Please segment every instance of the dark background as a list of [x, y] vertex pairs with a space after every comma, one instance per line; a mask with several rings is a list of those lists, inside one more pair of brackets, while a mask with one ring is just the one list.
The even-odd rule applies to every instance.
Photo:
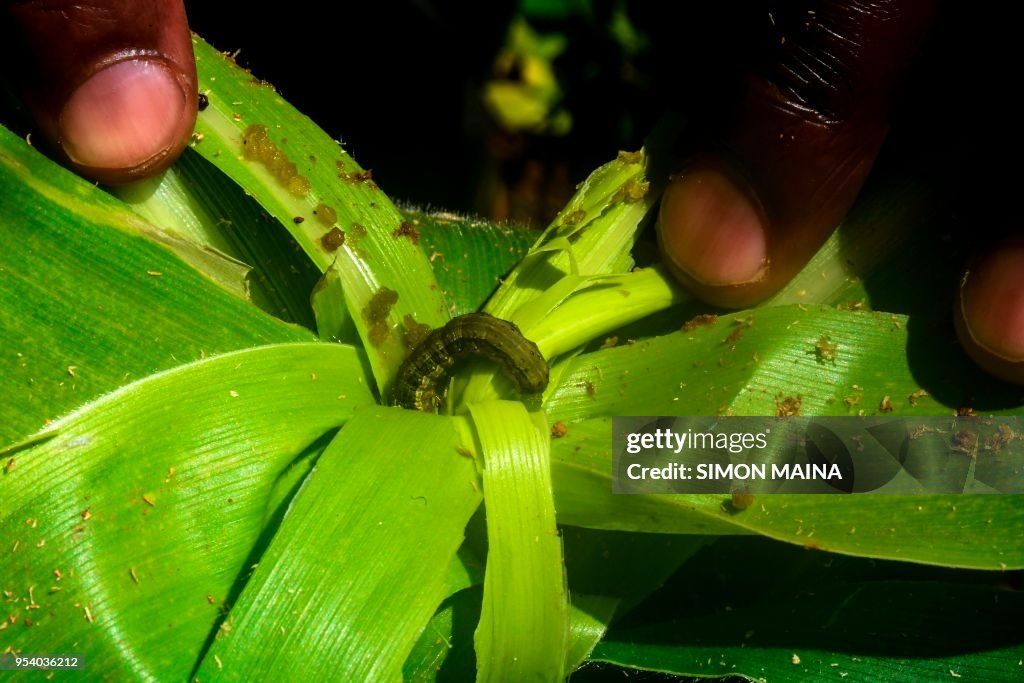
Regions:
[[[777, 58], [783, 39], [793, 44], [811, 12], [821, 13], [825, 0], [672, 3], [659, 0], [494, 0], [474, 4], [444, 0], [384, 0], [362, 3], [329, 3], [295, 0], [254, 8], [253, 2], [184, 0], [192, 28], [278, 90], [347, 148], [394, 199], [426, 208], [451, 210], [543, 227], [565, 203], [577, 183], [620, 150], [636, 150], [666, 111], [680, 112], [686, 124], [683, 139], [699, 144], [715, 131], [728, 131], [746, 72]], [[910, 76], [896, 94], [892, 129], [878, 165], [922, 181], [936, 191], [938, 213], [950, 218], [941, 233], [966, 233], [968, 245], [986, 243], [978, 234], [1019, 232], [1017, 156], [1021, 147], [1017, 111], [1019, 28], [995, 5], [941, 2], [934, 27]], [[565, 135], [504, 129], [484, 108], [482, 94], [485, 83], [520, 79], [515, 66], [500, 72], [496, 60], [515, 17], [525, 17], [536, 33], [564, 38], [569, 47], [551, 63], [563, 95], [558, 105], [572, 114], [572, 129]], [[31, 130], [3, 87], [0, 120], [22, 132]], [[642, 45], [627, 49], [615, 27], [623, 15]], [[19, 55], [8, 55], [7, 73], [18, 70]], [[677, 144], [676, 156], [688, 153]]]
[[336, 3], [293, 1], [274, 14], [262, 11], [264, 22], [254, 22], [248, 13], [249, 3], [185, 2], [192, 29], [226, 53], [240, 50], [236, 61], [276, 86], [280, 93], [334, 137], [365, 167], [373, 169], [375, 179], [394, 199], [462, 211], [474, 210], [475, 172], [483, 161], [482, 113], [474, 97], [501, 45], [514, 2], [461, 3], [461, 8], [400, 0], [396, 2]]
[[[193, 29], [225, 52], [240, 50], [237, 61], [276, 86], [285, 97], [343, 143], [397, 201], [543, 225], [590, 170], [622, 149], [636, 149], [666, 109], [682, 110], [690, 120], [727, 125], [743, 70], [764, 59], [818, 2], [665, 3], [654, 0], [635, 0], [623, 5], [648, 44], [640, 53], [626, 56], [610, 35], [609, 22], [619, 0], [566, 3], [497, 0], [472, 4], [442, 0], [397, 0], [362, 3], [328, 3], [295, 0], [257, 11], [250, 2], [185, 2]], [[995, 8], [943, 2], [932, 34], [910, 79], [898, 94], [892, 132], [883, 155], [942, 186], [950, 217], [966, 218], [972, 230], [1019, 224], [1011, 210], [1018, 175], [1003, 170], [1015, 161], [1019, 135], [1015, 115], [1017, 29]], [[570, 134], [559, 138], [498, 129], [481, 106], [480, 85], [494, 76], [493, 65], [514, 14], [532, 6], [531, 26], [567, 36], [570, 48], [554, 63], [575, 123]], [[558, 17], [535, 8], [562, 5], [584, 9]]]
[[[648, 46], [638, 54], [626, 55], [611, 34], [611, 18], [619, 4], [616, 0], [571, 3], [586, 10], [560, 15], [528, 10], [531, 25], [539, 31], [567, 36], [570, 48], [554, 63], [575, 123], [569, 136], [532, 135], [498, 129], [481, 106], [481, 84], [494, 76], [493, 63], [520, 3], [504, 0], [482, 3], [398, 0], [373, 3], [339, 3], [289, 2], [278, 11], [254, 18], [240, 3], [186, 2], [192, 28], [223, 52], [239, 51], [237, 61], [277, 87], [283, 96], [338, 138], [396, 200], [542, 225], [564, 204], [575, 184], [621, 149], [636, 149], [667, 107], [714, 119], [737, 97], [740, 71], [780, 37], [782, 15], [774, 14], [777, 26], [768, 21], [766, 4], [630, 2], [626, 5], [631, 22], [641, 31]], [[494, 204], [495, 183], [512, 196], [511, 207]], [[558, 4], [525, 2], [521, 6]]]

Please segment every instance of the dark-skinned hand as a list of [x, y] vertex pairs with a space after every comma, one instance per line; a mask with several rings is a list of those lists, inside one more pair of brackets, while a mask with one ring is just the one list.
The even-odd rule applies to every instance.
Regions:
[[[755, 304], [778, 290], [805, 265], [851, 207], [877, 156], [888, 131], [891, 104], [933, 20], [934, 0], [823, 0], [802, 24], [746, 77], [740, 111], [729, 129], [715, 132], [722, 138], [714, 152], [695, 158], [671, 180], [662, 200], [659, 233], [663, 254], [681, 281], [701, 299], [726, 307], [742, 307]], [[1024, 384], [1024, 240], [1008, 239], [986, 251], [971, 264], [953, 307], [958, 334], [965, 349], [980, 367], [1003, 379]], [[992, 58], [975, 65], [985, 73], [999, 67]], [[951, 88], [950, 97], [965, 96]]]
[[87, 178], [108, 183], [121, 183], [154, 175], [174, 162], [189, 140], [196, 118], [198, 90], [191, 40], [182, 0], [92, 0], [81, 2], [40, 0], [6, 2], [4, 64], [9, 76], [51, 147], [70, 167]]

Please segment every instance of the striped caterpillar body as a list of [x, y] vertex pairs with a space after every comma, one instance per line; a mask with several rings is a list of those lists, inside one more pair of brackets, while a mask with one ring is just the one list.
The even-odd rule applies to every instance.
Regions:
[[514, 323], [483, 313], [472, 313], [453, 318], [444, 326], [430, 333], [423, 342], [413, 349], [400, 368], [395, 381], [392, 404], [426, 412], [436, 412], [442, 401], [449, 373], [459, 361], [468, 357], [478, 357], [490, 360], [499, 365], [505, 374], [515, 382], [522, 394], [543, 392], [549, 383], [548, 366], [535, 343], [526, 338]]

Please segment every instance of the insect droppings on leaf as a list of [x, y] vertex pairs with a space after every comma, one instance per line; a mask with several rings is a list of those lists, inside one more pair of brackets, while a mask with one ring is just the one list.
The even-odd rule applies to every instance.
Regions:
[[398, 300], [399, 296], [397, 292], [386, 287], [381, 287], [364, 307], [361, 313], [368, 326], [368, 338], [372, 345], [379, 346], [387, 340], [391, 332], [390, 326], [387, 321], [393, 306]]
[[574, 226], [578, 224], [586, 218], [586, 211], [581, 209], [568, 213], [563, 219], [563, 224], [569, 226]]
[[963, 453], [968, 455], [972, 458], [976, 457], [976, 449], [978, 438], [977, 433], [970, 430], [962, 430], [953, 434], [951, 438], [952, 446], [952, 451]]
[[336, 162], [336, 166], [338, 173], [338, 177], [344, 181], [353, 183], [364, 182], [373, 187], [377, 186], [372, 182], [373, 169], [359, 170], [350, 173], [345, 167], [344, 161], [340, 160]]
[[728, 502], [733, 511], [740, 511], [745, 510], [752, 506], [756, 498], [754, 494], [746, 490], [742, 491], [736, 491], [732, 492], [730, 500]]
[[413, 245], [417, 245], [419, 242], [420, 233], [409, 221], [404, 221], [392, 232], [392, 236], [396, 238], [407, 237]]
[[330, 206], [322, 202], [320, 202], [314, 210], [314, 213], [321, 224], [328, 228], [334, 225], [337, 220], [337, 212]]
[[399, 296], [397, 292], [386, 287], [381, 287], [373, 296], [364, 309], [362, 315], [367, 322], [374, 322], [385, 320], [390, 313], [391, 309], [398, 300]]
[[418, 322], [411, 314], [406, 314], [403, 318], [404, 341], [408, 349], [413, 349], [420, 345], [426, 338], [431, 333], [432, 329], [429, 325]]
[[295, 175], [288, 179], [287, 186], [288, 192], [293, 196], [298, 197], [302, 197], [306, 195], [311, 188], [311, 186], [307, 178], [301, 175]]
[[630, 178], [613, 194], [610, 201], [613, 205], [621, 202], [628, 203], [633, 203], [644, 198], [650, 189], [650, 185], [649, 181], [639, 181], [634, 178]]
[[712, 314], [702, 314], [694, 317], [682, 325], [681, 331], [686, 332], [692, 331], [702, 326], [710, 326], [716, 324], [719, 316]]
[[307, 178], [299, 173], [296, 164], [290, 161], [287, 156], [270, 137], [267, 127], [261, 124], [251, 124], [245, 130], [242, 137], [243, 155], [247, 160], [259, 162], [266, 168], [282, 187], [295, 197], [303, 197], [309, 192], [310, 184]]
[[334, 252], [344, 244], [345, 240], [345, 233], [335, 226], [320, 238], [321, 245], [327, 252]]
[[736, 326], [722, 342], [724, 344], [728, 346], [730, 351], [736, 349], [736, 344], [743, 336], [745, 329], [743, 326]]
[[814, 353], [818, 363], [831, 362], [834, 366], [838, 353], [839, 343], [831, 343], [829, 336], [823, 335], [814, 344]]
[[802, 395], [798, 393], [795, 398], [791, 396], [787, 396], [783, 398], [783, 394], [779, 393], [776, 397], [776, 417], [784, 417], [799, 416], [802, 405]]
[[386, 322], [380, 321], [370, 325], [368, 331], [368, 340], [373, 346], [378, 347], [384, 344], [390, 336], [391, 329]]
[[367, 235], [367, 229], [362, 224], [358, 223], [353, 223], [349, 230], [349, 233], [353, 240], [353, 241], [358, 242]]
[[1004, 445], [1006, 445], [1017, 439], [1021, 438], [1021, 435], [1014, 431], [1005, 423], [998, 424], [998, 431], [990, 436], [985, 441], [985, 449], [994, 453], [998, 453]]
[[931, 396], [926, 390], [922, 389], [912, 393], [908, 395], [907, 399], [911, 406], [917, 406], [920, 398]]

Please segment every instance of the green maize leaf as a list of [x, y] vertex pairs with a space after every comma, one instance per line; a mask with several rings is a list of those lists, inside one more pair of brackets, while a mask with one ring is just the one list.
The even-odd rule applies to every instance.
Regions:
[[815, 415], [875, 415], [890, 410], [893, 415], [950, 414], [962, 405], [992, 414], [1015, 413], [1020, 399], [1020, 390], [981, 376], [958, 348], [934, 342], [936, 331], [925, 322], [896, 315], [798, 305], [775, 307], [694, 321], [681, 332], [579, 356], [571, 361], [570, 374], [551, 395], [545, 408], [552, 417], [568, 421], [603, 415], [701, 415], [714, 414], [769, 415], [780, 413]]
[[196, 675], [202, 680], [288, 679], [298, 671], [312, 680], [393, 680], [400, 675], [403, 663], [447, 592], [450, 564], [462, 540], [465, 525], [481, 501], [473, 460], [458, 453], [466, 440], [455, 420], [403, 410], [374, 407], [355, 414], [323, 453], [293, 501], [281, 525], [237, 601]]
[[0, 162], [3, 166], [4, 187], [11, 185], [12, 191], [5, 199], [3, 215], [9, 215], [10, 222], [17, 222], [23, 202], [52, 204], [71, 210], [84, 220], [89, 220], [131, 234], [143, 235], [169, 249], [202, 273], [211, 281], [240, 297], [245, 297], [244, 279], [248, 270], [245, 265], [208, 246], [195, 243], [173, 232], [147, 222], [119, 200], [97, 190], [95, 186], [58, 167], [31, 147], [26, 141], [18, 138], [0, 125]]
[[403, 213], [420, 233], [420, 245], [433, 267], [434, 274], [443, 292], [452, 316], [476, 311], [480, 309], [505, 275], [521, 260], [537, 236], [535, 230], [509, 225], [499, 225], [443, 213], [432, 213], [407, 210]]
[[[552, 441], [552, 476], [555, 483], [556, 508], [560, 524], [599, 529], [633, 531], [656, 533], [716, 534], [749, 533], [732, 524], [727, 516], [704, 512], [690, 497], [657, 495], [620, 495], [612, 493], [611, 418], [595, 418], [567, 425], [565, 436]], [[723, 498], [719, 495], [714, 502], [717, 506]]]
[[[253, 302], [280, 318], [312, 327], [309, 297], [303, 293], [314, 288], [318, 272], [308, 259], [294, 256], [298, 247], [287, 233], [248, 195], [193, 149], [187, 149], [179, 161], [162, 178], [112, 189], [136, 211], [155, 224], [169, 228], [200, 244], [207, 244], [254, 267], [247, 282]], [[403, 217], [420, 233], [419, 244], [429, 261], [452, 316], [479, 310], [505, 274], [517, 264], [538, 235], [534, 230], [508, 225], [497, 225], [447, 213], [402, 209]], [[324, 287], [322, 283], [313, 294], [318, 317], [333, 331], [320, 337], [355, 342], [354, 330], [339, 337], [338, 330], [349, 329], [334, 318], [350, 322], [341, 300], [332, 295], [330, 303], [318, 299]], [[323, 274], [341, 287], [341, 279], [334, 265]]]
[[488, 553], [482, 612], [475, 636], [478, 681], [560, 680], [563, 676], [568, 642], [568, 605], [560, 540], [555, 525], [555, 515], [551, 487], [547, 429], [542, 435], [521, 403], [495, 401], [469, 405], [482, 452], [484, 492], [487, 510]]
[[[187, 159], [196, 157], [194, 151], [186, 149], [177, 163], [161, 175], [128, 184], [110, 188], [110, 193], [124, 202], [147, 221], [160, 226], [198, 245], [213, 248], [234, 258], [238, 257], [234, 246], [218, 228], [217, 221], [207, 210], [208, 202], [200, 202], [192, 198], [200, 189], [192, 185], [187, 178], [187, 169], [193, 165]], [[219, 190], [230, 184], [237, 193], [237, 185], [221, 180]]]
[[[404, 329], [413, 320], [435, 327], [480, 305], [525, 247], [523, 233], [396, 210], [355, 162], [271, 90], [196, 39], [202, 88], [209, 98], [191, 151], [161, 185], [137, 188], [137, 212], [47, 162], [6, 131], [0, 132], [0, 228], [15, 238], [0, 259], [1, 388], [11, 397], [0, 410], [0, 445], [21, 438], [78, 405], [82, 410], [4, 452], [0, 464], [0, 539], [0, 581], [10, 612], [0, 623], [0, 645], [26, 650], [86, 651], [90, 667], [123, 678], [313, 677], [428, 680], [517, 679], [527, 670], [553, 680], [576, 667], [623, 614], [591, 659], [678, 673], [732, 672], [787, 681], [841, 674], [872, 681], [912, 671], [917, 677], [1009, 680], [1020, 673], [1020, 631], [1005, 628], [1021, 607], [985, 580], [917, 565], [905, 575], [846, 572], [800, 573], [801, 558], [853, 562], [835, 553], [995, 570], [1024, 567], [1024, 514], [1013, 496], [759, 496], [742, 512], [723, 506], [726, 496], [612, 496], [609, 416], [620, 414], [936, 414], [967, 407], [986, 412], [1019, 412], [1021, 392], [981, 378], [958, 350], [935, 302], [954, 259], [925, 273], [911, 260], [929, 219], [926, 194], [871, 192], [819, 256], [768, 306], [675, 331], [682, 294], [656, 267], [632, 272], [631, 248], [659, 192], [646, 153], [626, 154], [595, 172], [487, 305], [491, 312], [515, 320], [554, 362], [544, 408], [550, 421], [566, 422], [567, 435], [549, 442], [520, 405], [474, 403], [495, 394], [490, 375], [473, 369], [461, 399], [472, 406], [475, 440], [466, 421], [377, 408], [359, 413], [334, 437], [354, 406], [371, 402], [367, 361], [383, 394], [405, 353]], [[292, 276], [296, 243], [325, 278], [312, 301], [322, 338], [363, 341], [369, 357], [338, 344], [271, 346], [175, 368], [100, 397], [126, 383], [200, 358], [258, 345], [313, 340], [308, 331], [274, 320], [240, 298], [247, 293], [264, 310], [311, 327], [309, 271]], [[668, 614], [634, 606], [712, 534], [744, 536], [717, 542], [735, 555], [700, 552], [681, 574], [711, 600], [763, 587], [757, 600], [693, 606], [670, 588], [651, 599], [674, 607]], [[462, 537], [480, 496], [474, 462], [458, 453], [471, 444], [484, 454], [490, 550], [481, 587], [482, 544]], [[913, 314], [908, 317], [804, 305], [814, 303], [865, 305]], [[639, 343], [590, 352], [606, 333]], [[932, 286], [925, 298], [909, 296], [908, 276]], [[384, 286], [398, 293], [395, 306], [370, 303]], [[721, 562], [739, 569], [707, 585]], [[897, 632], [936, 633], [935, 645]], [[336, 224], [345, 244], [323, 240]], [[563, 564], [555, 514], [566, 538]], [[959, 642], [949, 624], [969, 631]]]
[[482, 586], [476, 585], [456, 593], [447, 598], [427, 625], [403, 667], [403, 680], [409, 683], [424, 683], [436, 681], [449, 681], [456, 683], [473, 680], [476, 670], [476, 660], [472, 645], [474, 631], [479, 620], [482, 600]]
[[[591, 339], [668, 308], [682, 299], [679, 287], [668, 280], [660, 268], [646, 268], [627, 273], [602, 276], [565, 276], [551, 291], [525, 304], [517, 317], [537, 321], [521, 329], [525, 336], [536, 343], [541, 353], [548, 359], [575, 351]], [[475, 371], [467, 382], [463, 401], [467, 403], [494, 399], [499, 395], [494, 383], [495, 374], [489, 366]], [[541, 315], [534, 304], [550, 299], [549, 295], [557, 292], [561, 301], [549, 307], [557, 309], [557, 314]], [[551, 394], [564, 379], [565, 364], [555, 364], [550, 375], [555, 380], [549, 384], [546, 394]], [[550, 310], [545, 304], [540, 310]]]
[[529, 337], [534, 340], [545, 355], [553, 357], [569, 351], [626, 325], [682, 302], [685, 297], [678, 285], [669, 279], [660, 267], [652, 267], [621, 274], [591, 277], [586, 285], [578, 289], [557, 306], [557, 314], [545, 316], [526, 329]]
[[[933, 237], [941, 224], [932, 207], [936, 198], [919, 183], [909, 179], [903, 174], [882, 168], [872, 179], [859, 200], [830, 237], [803, 269], [776, 294], [758, 307], [814, 303], [868, 307], [896, 312], [942, 315], [947, 311], [948, 300], [934, 295], [936, 288], [943, 288], [942, 280], [958, 277], [950, 268], [949, 247]], [[931, 302], [925, 307], [907, 297], [911, 292], [923, 293]], [[902, 283], [881, 284], [891, 280], [891, 274], [897, 274]], [[913, 287], [906, 286], [909, 281], [915, 283]]]
[[157, 374], [111, 393], [55, 423], [25, 446], [9, 448], [0, 456], [6, 465], [0, 472], [0, 585], [6, 597], [0, 643], [24, 653], [83, 653], [88, 666], [78, 674], [90, 681], [101, 672], [117, 679], [186, 679], [204, 642], [220, 617], [236, 581], [258, 557], [252, 554], [268, 517], [275, 481], [295, 459], [372, 397], [362, 381], [362, 364], [352, 347], [318, 344], [268, 346], [219, 356]]
[[[500, 280], [523, 256], [536, 235], [529, 229], [511, 226], [501, 226], [443, 213], [430, 213], [406, 208], [402, 215], [420, 232], [420, 246], [427, 256], [452, 316], [460, 315], [478, 310], [494, 290]], [[346, 311], [338, 302], [342, 301], [341, 280], [335, 267], [331, 267], [315, 289], [312, 299], [321, 338], [354, 342], [356, 335]]]
[[[661, 188], [652, 188], [650, 160], [643, 150], [634, 153], [620, 152], [617, 158], [593, 172], [585, 181], [519, 265], [509, 275], [485, 306], [486, 312], [514, 321], [529, 339], [533, 340], [547, 359], [572, 351], [594, 336], [632, 322], [683, 300], [679, 287], [654, 268], [627, 273], [633, 267], [632, 251], [644, 219], [657, 198]], [[494, 386], [494, 372], [476, 369], [466, 384], [457, 387], [465, 403], [491, 400], [499, 396]]]
[[318, 336], [325, 341], [359, 344], [358, 332], [344, 304], [344, 296], [342, 279], [337, 269], [332, 266], [322, 276], [313, 289], [309, 299], [315, 317]]
[[266, 311], [284, 320], [313, 328], [309, 295], [320, 273], [276, 220], [229, 178], [192, 149], [187, 149], [175, 164], [158, 178], [110, 189], [151, 223], [174, 231], [199, 244], [207, 244], [253, 267], [246, 281], [248, 293], [252, 301]]
[[603, 637], [613, 617], [626, 611], [649, 593], [660, 587], [677, 568], [708, 542], [708, 537], [628, 533], [564, 527], [563, 532], [565, 559], [572, 608], [570, 616], [570, 639], [565, 670], [571, 672], [579, 666]]
[[617, 495], [611, 493], [611, 427], [609, 419], [597, 418], [569, 425], [565, 436], [552, 442], [552, 459], [559, 523], [591, 527], [656, 533], [719, 534], [758, 534], [810, 548], [854, 555], [978, 569], [1024, 568], [1024, 507], [1014, 495], [897, 495], [831, 496], [775, 494], [758, 496], [750, 508], [737, 512], [727, 506], [728, 495]]
[[[245, 300], [251, 300], [251, 291], [248, 283], [251, 270], [247, 264], [230, 256], [227, 252], [211, 245], [218, 240], [198, 240], [194, 234], [180, 232], [174, 228], [167, 231], [195, 246], [202, 253], [207, 253], [220, 258], [212, 258], [199, 261], [192, 261], [192, 265], [209, 278]], [[166, 196], [160, 198], [157, 202], [165, 201], [181, 203], [180, 196], [176, 196], [182, 191], [180, 185], [167, 182], [160, 186]], [[134, 210], [147, 221], [166, 229], [170, 223], [165, 221], [166, 216], [162, 216], [159, 212], [148, 212], [140, 210], [140, 205], [135, 205]], [[169, 175], [164, 177], [174, 177]]]
[[[244, 73], [234, 62], [195, 36], [193, 42], [201, 90], [208, 97], [209, 105], [198, 117], [194, 149], [254, 196], [283, 225], [322, 272], [337, 262], [349, 314], [364, 339], [377, 384], [385, 393], [405, 354], [403, 328], [406, 316], [435, 328], [449, 319], [445, 304], [431, 272], [430, 263], [418, 245], [418, 232], [397, 210], [364, 170], [318, 127], [283, 100], [270, 86]], [[395, 303], [383, 303], [389, 296]]]
[[[579, 189], [522, 261], [488, 302], [485, 311], [512, 320], [525, 329], [539, 323], [564, 296], [560, 295], [553, 299], [549, 291], [567, 276], [608, 274], [628, 271], [633, 263], [630, 253], [643, 219], [658, 196], [647, 176], [647, 156], [642, 152], [620, 153], [619, 157], [598, 169], [580, 185]], [[541, 298], [543, 302], [528, 309], [522, 307], [536, 298]]]
[[738, 675], [751, 680], [798, 682], [810, 680], [875, 681], [953, 680], [1020, 681], [1024, 643], [1018, 617], [1024, 607], [1024, 594], [1000, 586], [1003, 575], [929, 568], [810, 553], [757, 539], [724, 539], [697, 555], [672, 581], [611, 632], [595, 650], [592, 659], [630, 667], [700, 677]]
[[[566, 567], [571, 601], [569, 616], [569, 641], [565, 671], [570, 672], [577, 668], [603, 636], [614, 614], [623, 612], [654, 589], [658, 588], [677, 567], [707, 542], [705, 537], [622, 533], [566, 527], [562, 529]], [[482, 596], [476, 586], [449, 596], [431, 621], [402, 669], [406, 681], [467, 680], [475, 674], [475, 660], [472, 650], [464, 645], [472, 636], [473, 626], [479, 621]]]
[[7, 444], [41, 428], [45, 422], [124, 384], [201, 357], [263, 344], [314, 340], [309, 331], [279, 322], [213, 283], [164, 246], [174, 236], [152, 237], [159, 231], [91, 184], [58, 167], [1, 127], [0, 132], [0, 231], [4, 236], [4, 248], [0, 250], [0, 299], [4, 303], [0, 321], [0, 392], [6, 398], [0, 405], [0, 444]]
[[484, 562], [476, 553], [464, 543], [449, 567], [446, 594], [450, 596], [462, 590], [482, 583], [484, 574]]

